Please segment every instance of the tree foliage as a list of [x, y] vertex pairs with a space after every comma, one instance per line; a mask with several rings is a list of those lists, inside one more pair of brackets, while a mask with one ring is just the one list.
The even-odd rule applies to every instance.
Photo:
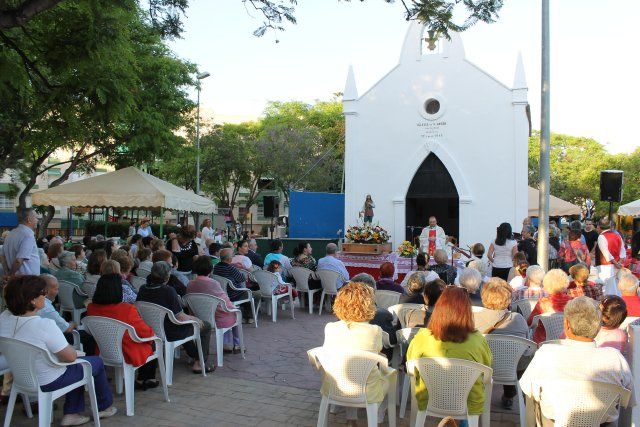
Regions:
[[[600, 180], [600, 171], [610, 169], [619, 169], [624, 171], [625, 177], [623, 193], [623, 204], [640, 198], [640, 183], [637, 178], [640, 172], [640, 148], [631, 154], [621, 154], [613, 155], [606, 151], [605, 147], [594, 139], [560, 134], [551, 134], [550, 166], [551, 184], [550, 191], [552, 195], [582, 206], [586, 199], [590, 198], [596, 202], [596, 210], [598, 214], [603, 214], [608, 211], [608, 202], [599, 202]], [[535, 131], [529, 140], [528, 171], [529, 185], [538, 189], [539, 177], [539, 132]]]
[[[174, 57], [133, 0], [115, 5], [108, 0], [69, 0], [29, 21], [27, 25], [0, 33], [0, 38], [21, 47], [19, 52], [12, 48], [0, 50], [0, 63], [15, 73], [2, 73], [0, 91], [4, 108], [0, 114], [0, 134], [11, 136], [11, 143], [0, 144], [0, 148], [6, 156], [0, 166], [2, 172], [7, 168], [17, 169], [23, 187], [19, 200], [19, 208], [25, 208], [27, 195], [35, 184], [38, 176], [53, 168], [66, 167], [63, 173], [48, 185], [52, 187], [65, 182], [74, 171], [90, 172], [99, 160], [117, 167], [151, 162], [173, 153], [183, 141], [175, 132], [188, 122], [187, 114], [193, 107], [185, 89], [193, 84], [192, 75], [196, 68]], [[51, 161], [53, 154], [64, 151], [64, 161]], [[43, 221], [45, 226], [54, 213], [50, 207]]]

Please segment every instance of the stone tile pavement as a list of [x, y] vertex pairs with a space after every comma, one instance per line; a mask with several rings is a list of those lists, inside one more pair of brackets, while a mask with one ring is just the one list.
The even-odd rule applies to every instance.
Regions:
[[[135, 395], [135, 416], [129, 418], [125, 414], [124, 395], [115, 395], [115, 404], [120, 412], [115, 417], [101, 421], [103, 426], [265, 426], [315, 426], [318, 416], [320, 379], [307, 360], [306, 351], [323, 343], [324, 324], [336, 320], [333, 315], [310, 315], [296, 306], [296, 319], [291, 319], [290, 311], [279, 311], [277, 324], [262, 314], [259, 319], [259, 328], [244, 324], [244, 333], [247, 350], [245, 361], [238, 355], [225, 355], [223, 367], [205, 377], [191, 374], [185, 360], [175, 362], [174, 369], [174, 384], [169, 388], [170, 402], [164, 402], [160, 388], [143, 392], [138, 390]], [[495, 387], [491, 425], [499, 427], [514, 427], [518, 425], [517, 413], [497, 407], [501, 393], [500, 387]], [[36, 418], [29, 420], [22, 414], [22, 405], [17, 403], [11, 426], [37, 426]], [[329, 425], [345, 425], [344, 411], [331, 416]], [[54, 426], [61, 421], [63, 398], [56, 400], [58, 408], [54, 414]], [[358, 425], [366, 426], [366, 414], [361, 410]], [[398, 426], [409, 426], [408, 419], [398, 419]], [[215, 340], [212, 340], [211, 361], [214, 357]], [[5, 408], [0, 408], [0, 419], [4, 419]], [[434, 426], [438, 423], [430, 419], [427, 425]]]

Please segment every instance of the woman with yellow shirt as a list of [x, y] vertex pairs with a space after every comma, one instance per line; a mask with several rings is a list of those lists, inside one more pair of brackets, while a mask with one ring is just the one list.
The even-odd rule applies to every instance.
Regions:
[[[335, 348], [339, 350], [362, 350], [378, 353], [383, 349], [382, 330], [379, 326], [367, 323], [374, 317], [376, 312], [375, 299], [373, 288], [361, 283], [351, 282], [341, 288], [336, 297], [333, 309], [340, 321], [329, 323], [325, 326], [325, 338], [323, 347]], [[374, 367], [368, 377], [366, 388], [367, 401], [371, 403], [378, 403], [382, 402], [388, 388], [388, 383], [381, 374], [378, 368]], [[320, 390], [323, 395], [327, 395], [329, 384], [324, 379]], [[347, 417], [350, 421], [355, 419], [355, 412], [347, 410]]]
[[[475, 329], [470, 300], [465, 289], [456, 287], [447, 287], [439, 298], [429, 321], [428, 328], [420, 330], [411, 341], [407, 353], [407, 360], [414, 360], [424, 357], [443, 357], [470, 360], [488, 366], [492, 365], [492, 356], [491, 351], [483, 335]], [[467, 403], [468, 413], [472, 415], [480, 415], [483, 411], [485, 396], [482, 378], [478, 378], [470, 391]], [[428, 402], [428, 393], [424, 382], [416, 373], [416, 396], [419, 410], [425, 410]]]

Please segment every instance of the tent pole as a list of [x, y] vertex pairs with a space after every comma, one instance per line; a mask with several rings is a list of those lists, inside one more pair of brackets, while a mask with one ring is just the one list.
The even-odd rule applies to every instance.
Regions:
[[104, 209], [104, 222], [105, 220], [104, 234], [105, 238], [109, 236], [107, 236], [108, 224], [108, 209], [109, 209], [108, 207]]
[[161, 207], [160, 212], [160, 220], [159, 233], [159, 237], [163, 239], [164, 238], [163, 234], [164, 218], [164, 207]]

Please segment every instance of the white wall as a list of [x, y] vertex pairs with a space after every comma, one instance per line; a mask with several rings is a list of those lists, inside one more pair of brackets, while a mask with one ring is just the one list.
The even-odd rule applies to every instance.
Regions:
[[[362, 96], [350, 100], [345, 95], [346, 135], [346, 188], [345, 225], [355, 224], [366, 194], [371, 194], [376, 204], [375, 217], [380, 224], [391, 232], [395, 248], [405, 237], [405, 196], [416, 171], [430, 152], [438, 156], [447, 168], [457, 188], [460, 200], [460, 244], [489, 243], [494, 236], [496, 227], [502, 222], [510, 222], [516, 231], [527, 212], [527, 140], [528, 124], [525, 113], [526, 88], [510, 89], [464, 59], [464, 49], [459, 35], [453, 33], [451, 42], [444, 42], [441, 54], [421, 55], [422, 25], [412, 23], [407, 34], [399, 64]], [[423, 110], [423, 103], [433, 96], [441, 102], [440, 112], [430, 118]], [[355, 83], [348, 81], [345, 93], [355, 91]]]

